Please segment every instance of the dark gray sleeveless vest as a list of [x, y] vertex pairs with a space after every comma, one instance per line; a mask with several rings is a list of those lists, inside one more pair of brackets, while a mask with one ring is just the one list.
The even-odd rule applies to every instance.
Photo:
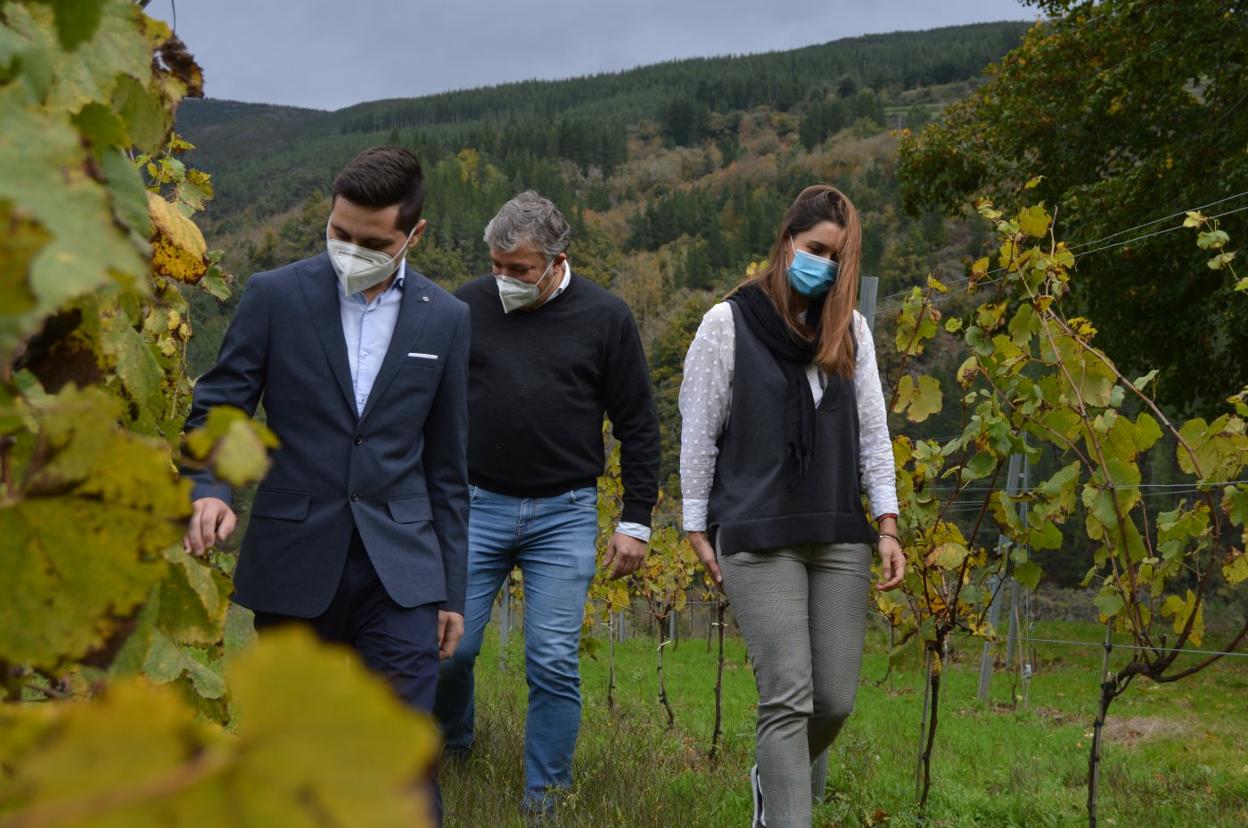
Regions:
[[816, 412], [815, 437], [810, 465], [804, 478], [794, 478], [787, 458], [784, 429], [786, 382], [777, 361], [749, 326], [735, 301], [730, 303], [735, 325], [735, 364], [731, 407], [727, 425], [718, 441], [719, 452], [708, 508], [708, 531], [721, 556], [803, 543], [874, 543], [878, 540], [867, 519], [862, 502], [859, 471], [859, 423], [853, 379], [831, 376]]

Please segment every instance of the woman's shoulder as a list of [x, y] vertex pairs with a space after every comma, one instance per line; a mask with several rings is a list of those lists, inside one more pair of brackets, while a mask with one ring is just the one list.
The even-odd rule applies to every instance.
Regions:
[[723, 335], [732, 336], [735, 329], [732, 309], [729, 302], [723, 301], [712, 306], [704, 315], [697, 331], [697, 336], [703, 338]]
[[864, 315], [855, 309], [852, 318], [852, 329], [856, 344], [857, 359], [860, 363], [867, 358], [874, 359], [875, 346], [870, 325]]
[[865, 316], [855, 308], [852, 313], [852, 324], [855, 335], [860, 338], [864, 336], [871, 337], [871, 328]]

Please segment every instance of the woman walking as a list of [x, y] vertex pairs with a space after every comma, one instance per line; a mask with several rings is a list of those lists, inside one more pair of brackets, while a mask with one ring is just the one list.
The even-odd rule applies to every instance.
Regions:
[[[755, 807], [754, 826], [807, 828], [811, 823], [811, 761], [831, 745], [853, 707], [864, 642], [872, 548], [878, 542], [882, 575], [876, 589], [892, 589], [901, 582], [906, 564], [896, 530], [897, 506], [894, 464], [874, 346], [865, 319], [855, 311], [862, 231], [853, 203], [834, 187], [819, 185], [805, 189], [785, 214], [767, 266], [706, 313], [687, 355], [680, 397], [682, 418], [681, 471], [685, 530], [702, 563], [727, 593], [753, 662], [759, 695], [755, 768], [751, 772]], [[880, 531], [874, 531], [861, 501], [865, 490]]]

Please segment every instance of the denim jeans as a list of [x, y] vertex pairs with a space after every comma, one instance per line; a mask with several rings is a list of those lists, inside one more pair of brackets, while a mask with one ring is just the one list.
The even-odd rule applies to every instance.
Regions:
[[442, 663], [434, 710], [448, 749], [463, 751], [471, 747], [474, 735], [473, 668], [496, 597], [509, 572], [518, 565], [524, 577], [524, 630], [528, 709], [525, 731], [525, 791], [523, 808], [543, 812], [551, 805], [550, 793], [571, 786], [571, 764], [581, 720], [579, 644], [587, 592], [596, 567], [595, 544], [598, 530], [597, 493], [593, 486], [546, 498], [520, 498], [497, 494], [472, 485], [469, 536], [469, 554], [464, 636], [453, 657]]

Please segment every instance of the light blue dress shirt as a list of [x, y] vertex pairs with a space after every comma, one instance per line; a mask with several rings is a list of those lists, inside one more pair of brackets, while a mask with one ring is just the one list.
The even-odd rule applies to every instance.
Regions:
[[347, 296], [340, 280], [339, 282], [341, 319], [346, 344], [357, 415], [362, 413], [387, 351], [396, 325], [402, 300], [406, 263], [402, 261], [392, 284], [369, 303], [361, 291]]

